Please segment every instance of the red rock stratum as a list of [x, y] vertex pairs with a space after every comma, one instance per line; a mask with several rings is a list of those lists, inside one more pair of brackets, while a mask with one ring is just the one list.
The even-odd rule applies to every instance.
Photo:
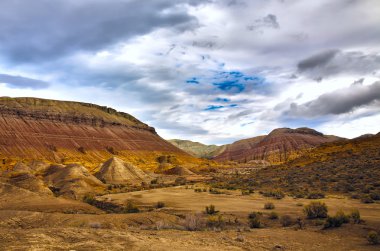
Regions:
[[218, 161], [236, 161], [244, 163], [254, 160], [264, 160], [273, 164], [277, 164], [285, 162], [299, 155], [302, 150], [309, 149], [327, 142], [331, 142], [339, 139], [338, 137], [325, 135], [312, 129], [306, 128], [291, 129], [289, 128], [280, 128], [274, 130], [268, 135], [251, 138], [238, 141], [226, 146], [226, 150], [214, 158]]
[[115, 154], [123, 159], [141, 163], [145, 161], [145, 166], [153, 168], [152, 163], [156, 162], [156, 158], [163, 154], [175, 154], [178, 159], [191, 157], [176, 147], [164, 140], [156, 133], [155, 129], [141, 122], [132, 116], [107, 107], [86, 103], [61, 101], [33, 98], [18, 98], [0, 97], [0, 158], [2, 165], [11, 164], [19, 160], [44, 160], [55, 163], [79, 162], [87, 166], [94, 168]]

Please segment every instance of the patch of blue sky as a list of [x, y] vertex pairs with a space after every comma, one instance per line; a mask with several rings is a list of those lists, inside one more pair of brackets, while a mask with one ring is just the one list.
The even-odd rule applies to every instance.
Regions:
[[230, 99], [226, 98], [221, 98], [219, 97], [214, 100], [217, 102], [225, 102], [226, 103], [232, 101]]
[[231, 108], [238, 107], [238, 104], [231, 104], [226, 106], [224, 105], [210, 105], [206, 108], [203, 110], [208, 111], [213, 111], [218, 110], [224, 108]]
[[262, 89], [265, 84], [265, 80], [263, 77], [256, 75], [247, 75], [240, 71], [220, 71], [216, 72], [213, 78], [213, 85], [217, 87], [220, 90], [232, 93], [241, 93], [247, 89], [252, 90], [250, 89], [255, 89], [259, 91]]
[[225, 107], [226, 106], [218, 105], [209, 105], [208, 107], [203, 110], [208, 111], [212, 111], [220, 109]]
[[239, 93], [245, 90], [246, 86], [245, 83], [241, 83], [237, 80], [225, 80], [227, 81], [218, 82], [214, 82], [213, 85], [217, 87], [219, 89], [223, 91], [229, 91]]
[[187, 80], [186, 79], [186, 83], [191, 84], [199, 84], [199, 80], [195, 77], [193, 77], [191, 78]]

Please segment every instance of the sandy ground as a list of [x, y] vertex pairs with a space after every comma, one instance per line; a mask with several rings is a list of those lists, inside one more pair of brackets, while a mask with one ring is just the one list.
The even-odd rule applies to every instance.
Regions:
[[[323, 230], [313, 225], [307, 225], [305, 229], [298, 230], [293, 226], [285, 228], [278, 223], [257, 229], [231, 227], [226, 230], [216, 230], [186, 231], [181, 224], [184, 214], [203, 211], [206, 205], [213, 204], [225, 215], [234, 215], [246, 219], [249, 212], [254, 211], [270, 212], [262, 208], [266, 201], [271, 201], [277, 206], [274, 210], [281, 215], [288, 214], [295, 216], [301, 216], [303, 207], [296, 204], [300, 203], [307, 204], [311, 200], [301, 199], [295, 199], [287, 197], [281, 200], [272, 200], [257, 194], [242, 196], [239, 192], [235, 191], [225, 194], [196, 193], [193, 189], [185, 189], [185, 187], [173, 187], [167, 188], [121, 194], [105, 195], [100, 198], [122, 203], [131, 198], [141, 206], [153, 206], [158, 200], [166, 203], [167, 207], [149, 212], [145, 212], [133, 214], [105, 214], [94, 211], [90, 213], [69, 213], [60, 209], [67, 201], [61, 203], [50, 203], [48, 208], [39, 212], [33, 211], [31, 207], [21, 208], [0, 207], [0, 250], [133, 250], [379, 250], [379, 246], [372, 246], [367, 243], [366, 236], [369, 230], [379, 228], [380, 224], [380, 204], [363, 204], [357, 201], [341, 197], [331, 197], [323, 199], [329, 207], [330, 213], [342, 209], [348, 212], [353, 208], [359, 208], [365, 224], [346, 224], [339, 228], [328, 230]], [[28, 199], [23, 202], [28, 203]]]
[[[279, 200], [264, 197], [257, 193], [250, 195], [243, 195], [238, 191], [225, 191], [229, 194], [211, 194], [207, 192], [197, 193], [192, 189], [187, 189], [184, 187], [170, 187], [165, 188], [127, 193], [105, 195], [100, 198], [118, 203], [123, 204], [128, 200], [133, 200], [139, 205], [152, 206], [159, 201], [164, 202], [166, 206], [175, 210], [200, 212], [204, 210], [207, 205], [212, 204], [216, 206], [218, 211], [230, 213], [249, 213], [253, 211], [266, 211], [263, 209], [265, 202], [273, 202], [276, 208], [273, 210], [279, 213], [299, 216], [303, 214], [303, 206], [315, 200], [303, 199], [296, 199], [289, 197]], [[327, 204], [330, 214], [334, 214], [336, 211], [341, 209], [347, 213], [356, 208], [360, 210], [361, 216], [365, 220], [380, 224], [380, 203], [368, 204], [364, 204], [357, 200], [350, 199], [342, 196], [328, 196], [327, 198], [319, 200]]]

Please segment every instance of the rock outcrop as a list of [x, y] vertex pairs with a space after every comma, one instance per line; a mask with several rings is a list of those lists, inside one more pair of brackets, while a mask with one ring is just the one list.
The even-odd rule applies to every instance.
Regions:
[[273, 130], [270, 134], [242, 140], [238, 141], [227, 146], [224, 152], [214, 158], [216, 161], [235, 161], [243, 163], [249, 162], [252, 160], [265, 160], [272, 164], [278, 164], [283, 163], [298, 156], [301, 151], [315, 147], [324, 143], [335, 141], [339, 139], [338, 137], [325, 135], [310, 128], [299, 128], [297, 129], [283, 128]]

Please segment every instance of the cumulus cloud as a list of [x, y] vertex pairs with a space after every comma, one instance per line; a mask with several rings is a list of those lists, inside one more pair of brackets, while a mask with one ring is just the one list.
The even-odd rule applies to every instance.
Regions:
[[20, 76], [16, 76], [5, 74], [0, 74], [0, 83], [4, 83], [8, 86], [12, 88], [18, 88], [25, 89], [23, 88], [38, 89], [43, 89], [48, 87], [49, 83], [39, 80], [29, 78]]
[[288, 115], [296, 117], [315, 117], [327, 115], [334, 115], [346, 113], [352, 111], [357, 108], [363, 106], [369, 105], [375, 101], [380, 101], [380, 81], [379, 81], [367, 86], [361, 85], [352, 85], [349, 87], [344, 89], [340, 89], [333, 92], [323, 94], [316, 99], [300, 105], [292, 103], [289, 110], [285, 112]]

